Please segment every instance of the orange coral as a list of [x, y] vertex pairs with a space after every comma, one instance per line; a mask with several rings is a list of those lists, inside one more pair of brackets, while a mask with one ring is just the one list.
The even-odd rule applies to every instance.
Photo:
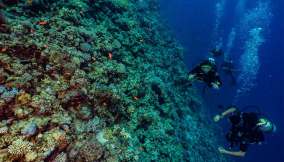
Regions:
[[43, 20], [44, 21], [39, 21], [38, 24], [39, 25], [43, 26], [48, 24], [48, 22]]

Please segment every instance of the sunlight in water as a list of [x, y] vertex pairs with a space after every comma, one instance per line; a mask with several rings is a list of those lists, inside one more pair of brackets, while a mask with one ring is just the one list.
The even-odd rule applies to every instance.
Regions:
[[240, 97], [249, 92], [255, 86], [258, 73], [260, 67], [259, 54], [259, 48], [265, 41], [265, 33], [270, 23], [271, 18], [270, 3], [266, 2], [260, 1], [256, 7], [246, 13], [241, 21], [240, 27], [239, 31], [242, 37], [245, 41], [244, 47], [244, 51], [240, 59], [241, 72], [238, 79], [240, 86], [235, 97], [235, 101], [238, 101], [239, 97]]
[[227, 40], [226, 50], [224, 54], [224, 60], [229, 60], [229, 56], [231, 52], [231, 50], [233, 47], [236, 37], [236, 32], [235, 28], [232, 28], [231, 31], [228, 36], [228, 42]]
[[259, 62], [259, 54], [258, 56], [259, 51], [259, 47], [263, 44], [264, 40], [262, 32], [262, 28], [255, 28], [251, 30], [250, 31], [250, 35], [247, 41], [246, 40], [245, 50], [240, 60], [241, 64], [241, 73], [239, 77], [239, 82], [241, 86], [240, 87], [237, 92], [237, 97], [245, 93], [250, 91], [252, 87], [254, 87], [260, 65]]
[[219, 34], [220, 36], [220, 26], [221, 20], [224, 15], [224, 10], [226, 2], [226, 0], [220, 0], [220, 1], [216, 3], [215, 8], [215, 15], [216, 17], [214, 30], [213, 35], [215, 39], [216, 37], [215, 44], [216, 45], [214, 45], [216, 49], [218, 49], [222, 48], [223, 44], [223, 39], [222, 37], [218, 37]]

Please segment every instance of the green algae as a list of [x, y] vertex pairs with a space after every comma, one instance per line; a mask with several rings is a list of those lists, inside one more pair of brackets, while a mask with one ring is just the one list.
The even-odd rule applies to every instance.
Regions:
[[[187, 76], [186, 68], [183, 62], [183, 52], [180, 46], [161, 22], [158, 11], [158, 3], [153, 0], [136, 1], [132, 0], [85, 0], [51, 1], [35, 0], [30, 3], [20, 1], [12, 5], [4, 4], [5, 8], [0, 12], [6, 19], [0, 34], [0, 85], [9, 88], [18, 88], [20, 92], [27, 93], [32, 97], [30, 101], [17, 103], [16, 99], [23, 96], [16, 94], [9, 103], [0, 98], [0, 117], [3, 134], [0, 138], [0, 161], [20, 160], [25, 161], [51, 161], [55, 160], [76, 162], [91, 161], [204, 161], [221, 162], [227, 160], [217, 153], [217, 142], [213, 129], [201, 113], [202, 102], [195, 90], [183, 82]], [[30, 122], [36, 123], [38, 130], [30, 137], [26, 137], [20, 132]], [[28, 148], [28, 151], [12, 154], [17, 151], [13, 139], [19, 139], [17, 145]], [[7, 148], [13, 149], [8, 152]], [[32, 142], [32, 147], [28, 144]]]

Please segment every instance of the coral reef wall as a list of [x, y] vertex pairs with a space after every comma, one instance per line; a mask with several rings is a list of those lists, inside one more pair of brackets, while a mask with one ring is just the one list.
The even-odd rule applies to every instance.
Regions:
[[168, 31], [160, 22], [158, 10], [158, 2], [154, 0], [1, 0], [0, 5], [0, 133], [0, 162], [7, 162], [18, 161], [25, 162], [82, 162], [107, 161], [111, 162], [120, 161], [162, 161], [219, 162], [227, 161], [216, 152], [217, 141], [212, 127], [204, 121], [204, 117], [200, 113], [202, 103], [195, 92], [186, 81], [187, 72], [183, 62], [182, 49], [170, 35]]

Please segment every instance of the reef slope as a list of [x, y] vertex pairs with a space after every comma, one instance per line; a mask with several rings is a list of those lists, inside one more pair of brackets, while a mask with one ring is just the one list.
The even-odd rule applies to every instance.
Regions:
[[204, 119], [200, 112], [202, 101], [186, 81], [186, 68], [183, 62], [183, 50], [160, 21], [158, 1], [152, 0], [13, 0], [1, 0], [0, 5], [0, 144], [0, 162], [19, 161], [31, 162], [52, 161], [58, 162], [131, 161], [162, 161], [219, 162], [227, 161], [216, 152], [216, 137], [212, 127]]

